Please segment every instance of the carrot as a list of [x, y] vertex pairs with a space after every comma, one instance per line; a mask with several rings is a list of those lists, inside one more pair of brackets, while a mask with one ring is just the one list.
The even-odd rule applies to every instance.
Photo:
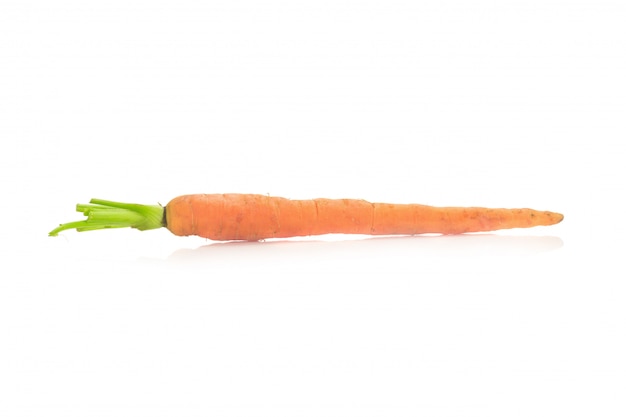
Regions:
[[327, 234], [412, 235], [427, 233], [454, 234], [554, 225], [564, 219], [562, 214], [525, 208], [517, 209], [471, 207], [437, 207], [415, 204], [371, 203], [363, 200], [347, 199], [290, 200], [285, 198], [251, 194], [199, 194], [176, 197], [165, 206], [121, 203], [104, 200], [92, 199], [89, 204], [77, 204], [77, 211], [87, 216], [86, 220], [63, 224], [51, 231], [49, 236], [55, 236], [61, 231], [74, 228], [83, 231], [122, 227], [130, 227], [143, 230], [165, 227], [177, 236], [195, 235], [214, 240], [234, 240], [255, 241], [264, 239]]

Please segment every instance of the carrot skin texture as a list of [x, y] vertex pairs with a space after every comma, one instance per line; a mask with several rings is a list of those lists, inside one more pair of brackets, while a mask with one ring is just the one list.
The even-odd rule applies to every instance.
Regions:
[[560, 222], [563, 218], [562, 214], [525, 208], [515, 209], [472, 207], [437, 207], [415, 204], [370, 203], [364, 200], [348, 199], [334, 199], [291, 200], [286, 198], [252, 194], [198, 194], [176, 197], [166, 205], [166, 227], [174, 234], [180, 236], [196, 235], [213, 240], [236, 240], [255, 241], [265, 239], [328, 234], [409, 235], [428, 233], [455, 234], [552, 225]]

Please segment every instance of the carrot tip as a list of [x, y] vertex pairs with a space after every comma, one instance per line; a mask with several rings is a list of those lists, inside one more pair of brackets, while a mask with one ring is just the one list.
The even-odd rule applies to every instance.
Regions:
[[552, 212], [546, 212], [547, 218], [547, 224], [545, 225], [552, 225], [557, 224], [563, 221], [564, 217], [564, 215], [560, 213]]
[[49, 236], [57, 236], [59, 232], [71, 229], [75, 229], [80, 232], [85, 231], [127, 227], [135, 228], [139, 230], [147, 230], [159, 228], [163, 226], [164, 210], [163, 206], [122, 203], [97, 199], [92, 199], [89, 204], [77, 204], [76, 211], [81, 212], [88, 218], [84, 220], [66, 223], [61, 225], [49, 232]]

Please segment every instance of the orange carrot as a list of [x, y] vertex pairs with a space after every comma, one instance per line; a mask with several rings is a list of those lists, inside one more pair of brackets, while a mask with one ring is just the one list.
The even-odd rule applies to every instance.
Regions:
[[255, 241], [270, 238], [279, 238], [337, 233], [343, 234], [390, 235], [413, 235], [427, 233], [454, 234], [554, 225], [564, 219], [562, 214], [525, 208], [517, 209], [471, 207], [437, 207], [415, 204], [371, 203], [363, 200], [347, 199], [334, 199], [291, 200], [283, 198], [251, 194], [199, 194], [176, 197], [166, 207], [123, 203], [94, 199], [88, 204], [77, 204], [77, 211], [82, 212], [87, 216], [86, 220], [63, 224], [49, 233], [55, 237], [60, 231], [75, 228], [82, 231], [121, 227], [131, 227], [143, 230], [165, 227], [177, 236], [195, 235], [214, 240], [234, 240]]

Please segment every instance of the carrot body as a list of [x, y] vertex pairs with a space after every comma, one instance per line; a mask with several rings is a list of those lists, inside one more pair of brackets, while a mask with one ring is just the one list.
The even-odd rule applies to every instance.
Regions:
[[371, 203], [363, 200], [347, 199], [335, 199], [291, 200], [285, 198], [251, 194], [199, 194], [176, 197], [165, 207], [165, 225], [173, 234], [181, 236], [196, 235], [213, 240], [241, 240], [254, 241], [264, 239], [327, 234], [331, 233], [381, 235], [410, 235], [428, 233], [455, 234], [514, 228], [524, 228], [556, 224], [564, 218], [562, 214], [525, 208], [514, 209], [471, 207], [437, 207], [415, 204]]

